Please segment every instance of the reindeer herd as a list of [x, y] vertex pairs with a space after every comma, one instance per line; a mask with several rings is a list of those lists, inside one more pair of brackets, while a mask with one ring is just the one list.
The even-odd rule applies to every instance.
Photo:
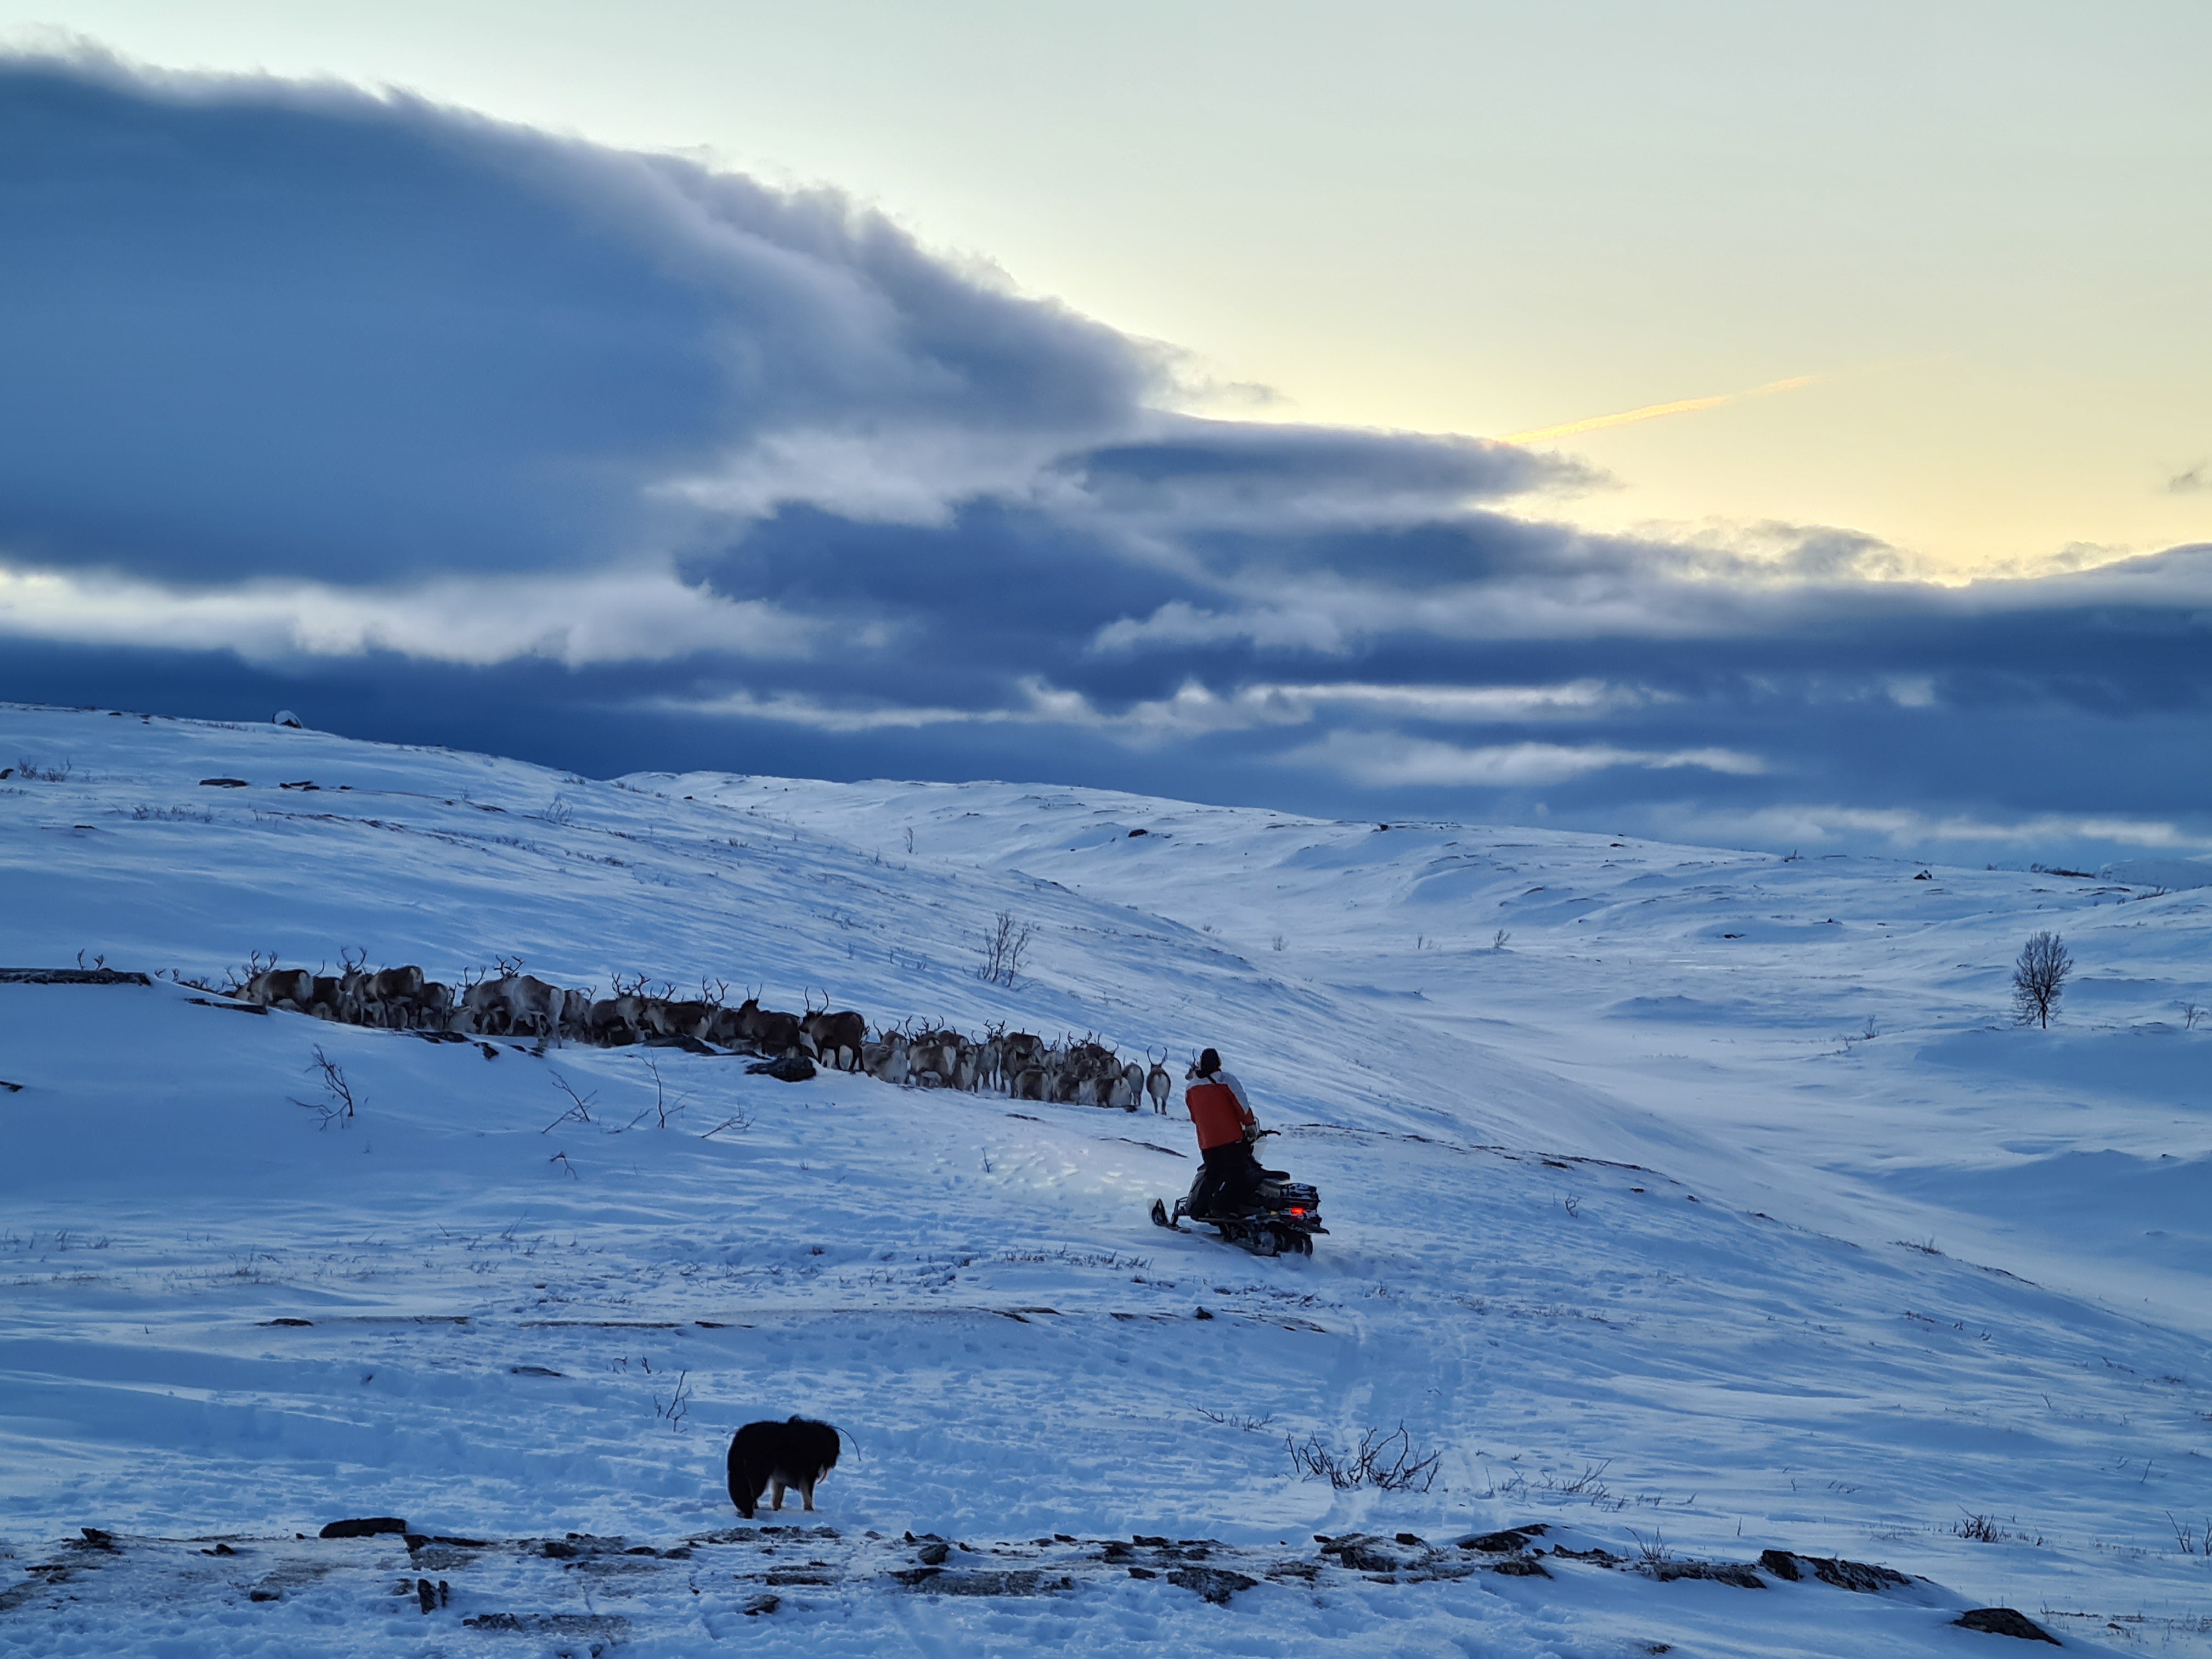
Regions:
[[617, 976], [610, 996], [564, 988], [521, 971], [520, 962], [501, 959], [496, 975], [470, 975], [457, 987], [428, 979], [418, 966], [369, 970], [364, 958], [346, 953], [337, 975], [276, 967], [273, 959], [255, 958], [232, 993], [246, 1002], [344, 1024], [457, 1037], [527, 1038], [549, 1046], [573, 1042], [610, 1047], [644, 1043], [752, 1054], [775, 1060], [803, 1060], [902, 1086], [998, 1093], [1017, 1100], [1166, 1112], [1173, 1085], [1164, 1052], [1145, 1065], [1126, 1060], [1094, 1034], [1052, 1044], [1032, 1034], [992, 1027], [981, 1038], [911, 1021], [871, 1032], [860, 1012], [808, 1006], [802, 1015], [763, 1009], [756, 993], [730, 1007], [726, 983], [702, 981], [697, 998], [679, 998], [671, 983], [653, 993], [642, 975], [627, 982]]

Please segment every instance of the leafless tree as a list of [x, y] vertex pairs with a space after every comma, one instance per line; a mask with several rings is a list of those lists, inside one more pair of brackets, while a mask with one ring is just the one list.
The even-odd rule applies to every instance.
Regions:
[[1034, 934], [1030, 925], [1018, 923], [1010, 912], [1002, 911], [996, 914], [992, 927], [981, 934], [982, 965], [977, 975], [987, 982], [1012, 987], [1022, 968], [1024, 956]]
[[2063, 994], [2064, 982], [2073, 969], [2073, 961], [2060, 936], [2048, 931], [2039, 931], [2028, 938], [2016, 961], [2012, 977], [2015, 1018], [2021, 1025], [2033, 1022], [2045, 1029]]
[[345, 1127], [356, 1116], [357, 1105], [351, 1086], [342, 1068], [326, 1056], [320, 1044], [313, 1048], [313, 1060], [306, 1069], [320, 1080], [327, 1098], [319, 1102], [303, 1101], [294, 1098], [292, 1103], [317, 1113], [321, 1127], [326, 1128], [334, 1123]]

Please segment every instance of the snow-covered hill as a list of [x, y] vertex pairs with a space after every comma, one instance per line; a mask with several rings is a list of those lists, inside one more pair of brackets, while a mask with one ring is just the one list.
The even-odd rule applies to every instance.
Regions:
[[[1270, 1155], [1321, 1187], [1332, 1231], [1311, 1261], [1258, 1261], [1148, 1225], [1143, 1206], [1190, 1178], [1187, 1122], [823, 1079], [787, 1086], [708, 1054], [447, 1044], [214, 1006], [184, 986], [0, 986], [0, 1625], [12, 1652], [501, 1651], [620, 1639], [629, 1651], [1274, 1651], [1978, 1653], [1995, 1639], [1948, 1622], [1971, 1605], [2019, 1607], [2074, 1644], [2212, 1651], [2212, 1315], [2203, 1262], [2212, 1231], [2212, 889], [2162, 894], [2041, 875], [1739, 854], [1540, 831], [1329, 823], [1077, 790], [642, 775], [604, 784], [484, 757], [156, 718], [0, 709], [0, 966], [108, 965], [216, 978], [257, 951], [312, 966], [349, 947], [453, 977], [506, 955], [563, 984], [719, 979], [794, 1007], [808, 988], [881, 1018], [1097, 1033], [1130, 1050], [1219, 1046], [1282, 1136]], [[812, 1519], [842, 1535], [708, 1544], [605, 1572], [513, 1550], [454, 1559], [452, 1604], [427, 1613], [390, 1593], [411, 1558], [397, 1540], [276, 1547], [340, 1515], [402, 1515], [417, 1532], [496, 1540], [618, 1534], [665, 1547], [730, 1525], [719, 1458], [736, 1423], [795, 1410], [830, 1418], [854, 1440]], [[1874, 1595], [1762, 1574], [1759, 1591], [1550, 1556], [1546, 1577], [1353, 1568], [1313, 1534], [1453, 1539], [1529, 1522], [1625, 1558], [1749, 1561], [1767, 1547], [1883, 1563], [1933, 1583]], [[933, 1596], [894, 1578], [908, 1531], [1090, 1563], [1052, 1595]], [[1298, 1480], [1285, 1437], [1340, 1446], [1396, 1426], [1442, 1461], [1425, 1493]], [[1083, 1542], [1139, 1535], [1212, 1540], [1261, 1581], [1220, 1606]], [[2027, 931], [2062, 930], [2081, 966], [2052, 1031], [2005, 1023], [2007, 965]], [[1017, 985], [981, 983], [975, 938], [1002, 910], [1036, 931]], [[319, 1128], [318, 1044], [361, 1102], [350, 1124]], [[756, 1616], [767, 1546], [820, 1559]], [[136, 1540], [242, 1534], [235, 1559]], [[84, 1524], [124, 1547], [58, 1551]]]

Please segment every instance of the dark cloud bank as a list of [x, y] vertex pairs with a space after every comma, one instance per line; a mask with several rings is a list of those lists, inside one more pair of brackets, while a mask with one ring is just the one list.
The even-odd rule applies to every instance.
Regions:
[[258, 719], [281, 703], [346, 733], [494, 749], [600, 775], [644, 767], [1068, 781], [1363, 816], [1524, 819], [1720, 840], [2024, 860], [2212, 848], [2212, 547], [2184, 548], [2087, 573], [1946, 588], [1904, 579], [1889, 549], [1844, 532], [1767, 530], [1754, 552], [1587, 536], [1541, 517], [1544, 494], [1592, 483], [1565, 462], [1455, 437], [1212, 422], [1176, 415], [1173, 356], [921, 250], [897, 228], [830, 192], [784, 194], [667, 158], [624, 155], [341, 88], [143, 76], [106, 64], [15, 60], [0, 78], [0, 697]]

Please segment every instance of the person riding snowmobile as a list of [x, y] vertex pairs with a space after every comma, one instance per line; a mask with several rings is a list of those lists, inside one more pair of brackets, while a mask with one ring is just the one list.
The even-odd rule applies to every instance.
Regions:
[[1205, 1048], [1190, 1076], [1185, 1103], [1196, 1132], [1204, 1166], [1188, 1202], [1188, 1212], [1195, 1216], [1232, 1211], [1249, 1204], [1265, 1173], [1253, 1154], [1252, 1146], [1261, 1132], [1241, 1082], [1224, 1069], [1217, 1049]]

